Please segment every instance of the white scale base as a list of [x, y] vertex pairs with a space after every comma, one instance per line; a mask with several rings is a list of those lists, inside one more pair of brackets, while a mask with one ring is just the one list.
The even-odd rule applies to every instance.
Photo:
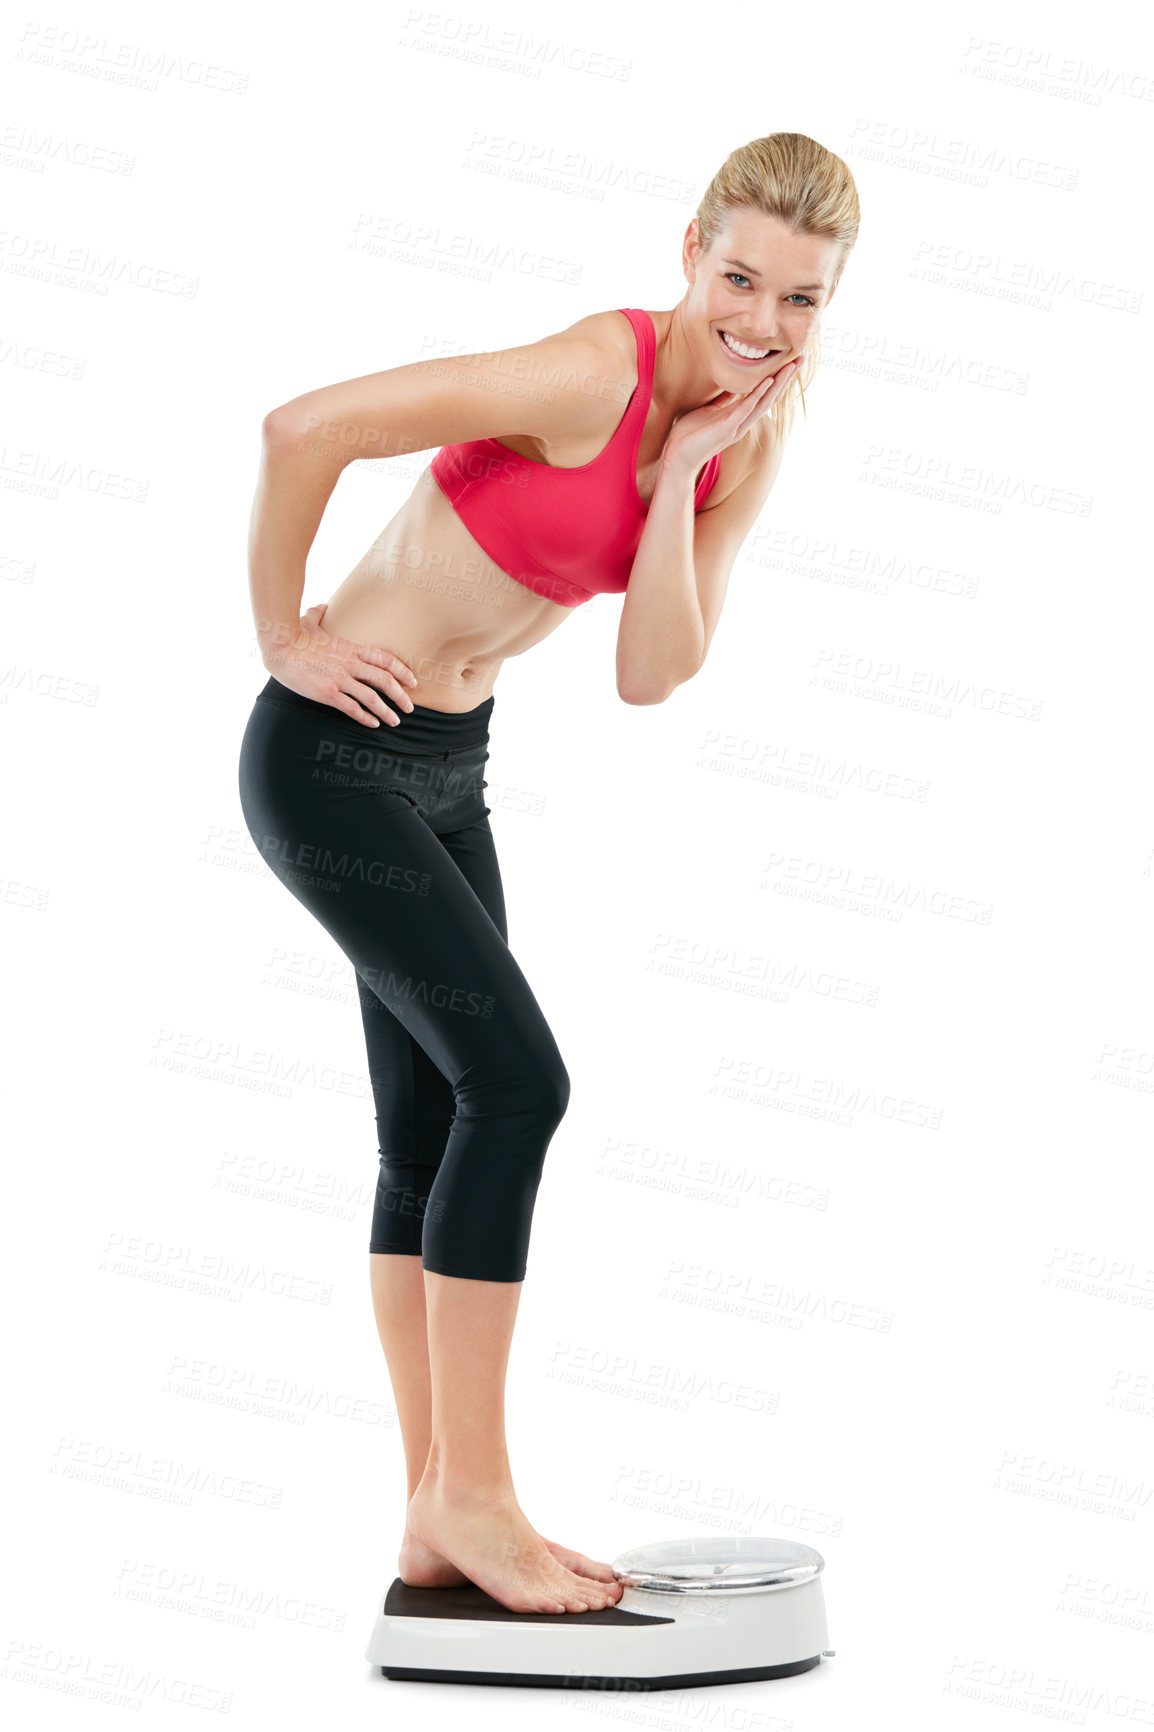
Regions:
[[814, 1668], [830, 1654], [820, 1574], [825, 1561], [810, 1548], [786, 1540], [701, 1538], [659, 1543], [622, 1554], [612, 1567], [626, 1587], [614, 1607], [576, 1614], [512, 1612], [475, 1586], [444, 1589], [411, 1588], [396, 1578], [384, 1597], [364, 1656], [392, 1680], [497, 1684], [608, 1690], [644, 1690], [763, 1680], [794, 1675]]

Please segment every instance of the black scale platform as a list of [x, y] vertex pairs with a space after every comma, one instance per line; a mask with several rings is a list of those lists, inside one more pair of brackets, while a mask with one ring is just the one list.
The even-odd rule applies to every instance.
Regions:
[[[585, 1630], [591, 1625], [636, 1626], [672, 1623], [675, 1619], [626, 1611], [617, 1606], [575, 1614], [512, 1611], [477, 1587], [425, 1588], [408, 1586], [398, 1576], [390, 1586], [384, 1605], [385, 1616], [401, 1618], [428, 1618], [502, 1622], [568, 1622]], [[394, 1680], [559, 1687], [608, 1690], [639, 1691], [780, 1678], [798, 1674], [819, 1665], [821, 1655], [782, 1665], [659, 1677], [539, 1674], [457, 1671], [381, 1666], [382, 1675]]]

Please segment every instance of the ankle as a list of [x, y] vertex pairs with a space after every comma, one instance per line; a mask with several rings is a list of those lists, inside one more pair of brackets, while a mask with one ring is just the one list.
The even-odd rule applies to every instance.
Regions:
[[516, 1502], [511, 1474], [507, 1460], [494, 1462], [480, 1467], [475, 1456], [459, 1461], [431, 1451], [417, 1490], [434, 1495], [449, 1504], [462, 1505], [484, 1504], [496, 1508]]

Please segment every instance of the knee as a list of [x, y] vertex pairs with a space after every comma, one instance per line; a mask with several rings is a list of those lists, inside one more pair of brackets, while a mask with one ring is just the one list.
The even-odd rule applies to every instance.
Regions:
[[546, 1096], [546, 1111], [556, 1125], [565, 1114], [570, 1100], [571, 1086], [569, 1074], [558, 1051], [545, 1070], [544, 1085]]
[[552, 1130], [559, 1124], [568, 1107], [571, 1089], [569, 1074], [558, 1051], [544, 1057], [538, 1056], [531, 1063], [527, 1063], [507, 1085], [507, 1096], [512, 1110], [531, 1113], [542, 1126]]
[[567, 1110], [571, 1091], [570, 1077], [558, 1051], [522, 1055], [516, 1062], [502, 1068], [500, 1074], [472, 1081], [457, 1090], [458, 1109], [464, 1109], [465, 1116], [527, 1120], [532, 1121], [536, 1128], [550, 1132], [557, 1127]]

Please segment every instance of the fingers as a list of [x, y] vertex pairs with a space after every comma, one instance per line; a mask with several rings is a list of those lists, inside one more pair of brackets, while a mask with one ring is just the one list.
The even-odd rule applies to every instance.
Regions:
[[788, 363], [775, 374], [768, 374], [751, 389], [744, 397], [737, 399], [731, 407], [739, 415], [739, 431], [744, 432], [753, 419], [776, 400], [776, 395], [788, 382], [791, 376]]
[[386, 669], [404, 684], [415, 685], [418, 677], [396, 654], [373, 645], [357, 644], [356, 649], [361, 660], [374, 666]]
[[746, 398], [747, 412], [739, 423], [735, 439], [740, 437], [772, 408], [790, 381], [800, 363], [790, 362], [775, 375], [769, 377]]
[[331, 706], [353, 719], [368, 727], [379, 727], [379, 722], [374, 718], [368, 718], [362, 709], [342, 693], [338, 693], [336, 697], [331, 700]]
[[417, 675], [397, 656], [388, 652], [383, 652], [390, 655], [391, 670], [402, 683], [413, 685], [417, 684]]
[[[415, 686], [418, 682], [417, 674], [395, 653], [370, 644], [365, 644], [328, 633], [332, 646], [342, 658], [354, 657], [369, 666], [386, 670], [398, 683], [398, 692], [401, 685]], [[329, 604], [314, 604], [302, 617], [314, 631], [324, 630], [320, 622]]]
[[790, 360], [775, 373], [766, 377], [762, 384], [765, 388], [760, 400], [762, 404], [789, 383], [800, 363]]
[[[393, 710], [388, 707], [374, 687], [357, 680], [354, 676], [351, 691], [348, 695], [358, 700], [370, 713], [372, 720], [366, 725], [379, 726], [377, 718], [384, 720], [386, 724], [394, 726], [399, 724], [400, 718]], [[364, 721], [364, 716], [358, 711], [355, 718]]]
[[800, 361], [794, 360], [785, 364], [775, 375], [767, 376], [767, 380], [762, 383], [768, 386], [759, 397], [753, 392], [750, 396], [756, 396], [756, 404], [754, 413], [750, 418], [750, 423], [770, 408], [800, 368]]
[[361, 660], [351, 665], [350, 672], [372, 686], [380, 686], [394, 702], [407, 711], [413, 709], [413, 701], [392, 672]]

